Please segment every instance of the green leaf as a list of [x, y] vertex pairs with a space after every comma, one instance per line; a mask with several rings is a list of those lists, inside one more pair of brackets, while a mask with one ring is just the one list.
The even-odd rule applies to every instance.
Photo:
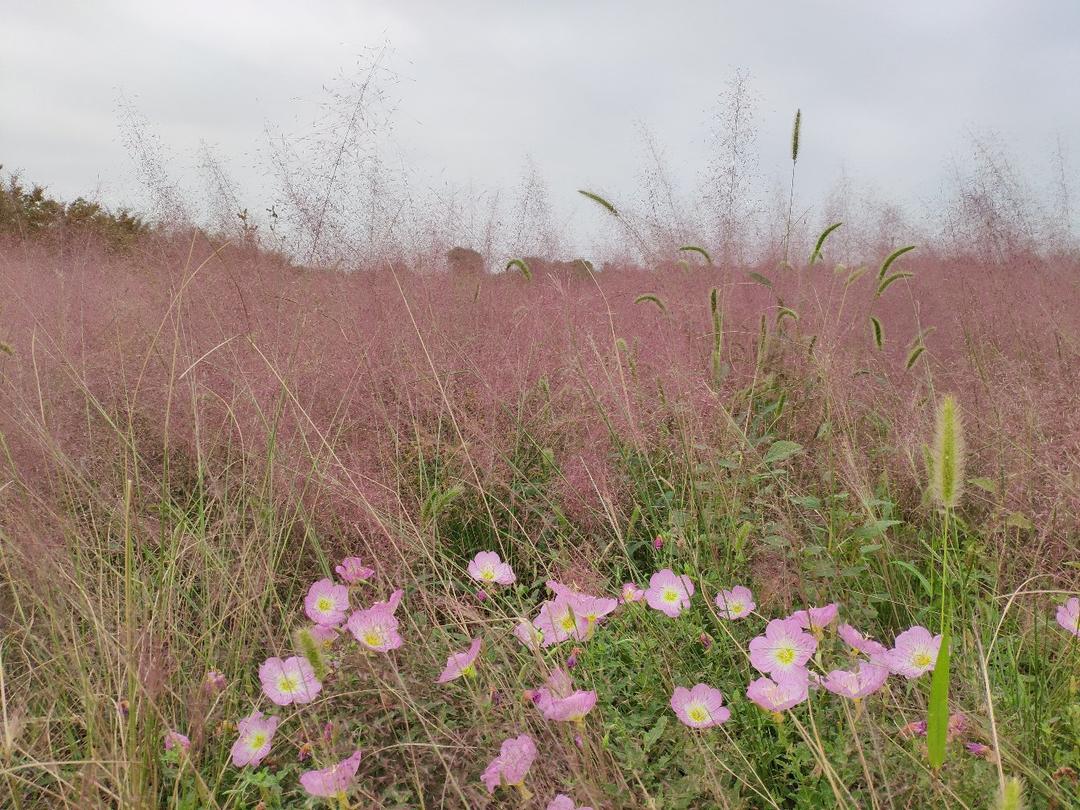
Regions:
[[802, 451], [802, 446], [795, 442], [787, 440], [778, 440], [771, 445], [764, 458], [765, 463], [770, 465], [778, 463], [787, 459]]
[[770, 288], [773, 286], [772, 282], [766, 277], [756, 272], [750, 272], [748, 277], [757, 283]]
[[1026, 531], [1034, 529], [1033, 523], [1025, 516], [1018, 512], [1014, 512], [1006, 519], [1006, 525], [1015, 528]]
[[947, 624], [944, 630], [940, 649], [932, 676], [928, 711], [927, 732], [928, 759], [931, 767], [937, 772], [945, 762], [948, 719], [949, 715], [948, 700], [951, 650], [951, 633]]
[[988, 493], [996, 496], [998, 493], [997, 483], [992, 479], [985, 477], [976, 477], [974, 478], [969, 478], [968, 483]]
[[663, 714], [649, 731], [645, 735], [643, 741], [643, 747], [646, 752], [657, 742], [663, 733], [668, 723], [668, 718], [667, 714]]
[[929, 598], [932, 594], [932, 589], [930, 583], [927, 578], [910, 563], [902, 560], [894, 560], [890, 563], [906, 571], [916, 578], [922, 586], [925, 594]]

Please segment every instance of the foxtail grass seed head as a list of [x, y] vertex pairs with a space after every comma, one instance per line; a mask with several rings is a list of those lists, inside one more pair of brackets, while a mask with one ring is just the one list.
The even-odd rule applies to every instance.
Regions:
[[932, 465], [931, 494], [936, 503], [943, 509], [953, 509], [958, 506], [963, 495], [964, 481], [965, 452], [962, 421], [955, 398], [950, 395], [944, 398], [938, 410], [934, 443], [932, 450]]
[[801, 109], [797, 109], [794, 120], [792, 133], [791, 148], [792, 162], [797, 162], [800, 144], [801, 124]]
[[1024, 785], [1022, 780], [1016, 777], [1009, 777], [1005, 782], [1000, 792], [995, 806], [995, 810], [1023, 810], [1026, 806], [1024, 799]]
[[295, 640], [297, 648], [310, 664], [316, 678], [320, 681], [325, 679], [328, 669], [323, 652], [323, 644], [319, 643], [309, 628], [304, 627], [296, 632]]

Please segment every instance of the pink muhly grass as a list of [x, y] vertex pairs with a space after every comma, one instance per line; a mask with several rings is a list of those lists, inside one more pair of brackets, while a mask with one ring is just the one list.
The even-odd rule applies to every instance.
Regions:
[[181, 750], [185, 752], [189, 750], [190, 746], [190, 739], [186, 736], [174, 730], [168, 730], [164, 736], [164, 750], [169, 751], [176, 749]]
[[349, 584], [354, 584], [368, 579], [375, 575], [375, 570], [364, 565], [362, 559], [358, 557], [346, 557], [334, 568], [341, 580]]
[[846, 623], [839, 625], [837, 632], [838, 636], [855, 652], [861, 652], [873, 660], [886, 654], [888, 650], [883, 644], [867, 637], [851, 625]]
[[237, 767], [258, 765], [271, 749], [273, 738], [280, 719], [275, 716], [264, 717], [263, 712], [255, 711], [250, 715], [236, 724], [239, 734], [231, 749], [232, 764]]
[[676, 687], [670, 701], [670, 705], [680, 721], [691, 728], [702, 729], [722, 724], [730, 718], [730, 710], [723, 705], [723, 699], [721, 691], [704, 683], [698, 683], [693, 688]]
[[812, 607], [807, 610], [799, 610], [792, 614], [788, 619], [796, 621], [801, 628], [808, 630], [819, 637], [827, 626], [837, 619], [838, 611], [838, 606], [835, 602], [822, 607]]
[[817, 641], [813, 636], [803, 631], [796, 621], [789, 619], [774, 619], [767, 624], [765, 633], [751, 640], [749, 646], [751, 664], [762, 673], [784, 675], [802, 670], [817, 648]]
[[1080, 598], [1074, 596], [1064, 604], [1058, 607], [1056, 614], [1056, 620], [1061, 627], [1073, 635], [1080, 637]]
[[274, 703], [281, 706], [297, 703], [307, 703], [313, 700], [322, 689], [322, 684], [316, 677], [312, 667], [306, 658], [295, 656], [283, 660], [275, 657], [266, 660], [259, 668], [259, 675], [264, 694]]
[[864, 661], [860, 661], [857, 671], [833, 670], [822, 680], [821, 685], [827, 690], [835, 694], [855, 700], [861, 699], [879, 690], [885, 683], [889, 674], [888, 668], [882, 664]]
[[555, 796], [547, 806], [547, 810], [593, 810], [592, 806], [580, 806], [576, 805], [572, 798], [565, 794], [560, 793]]
[[675, 574], [671, 569], [663, 569], [652, 575], [648, 588], [645, 593], [645, 601], [653, 608], [672, 618], [679, 616], [682, 611], [690, 606], [692, 597], [695, 591], [695, 586], [688, 576]]
[[501, 785], [521, 785], [536, 757], [537, 751], [534, 741], [529, 735], [523, 734], [515, 738], [508, 738], [502, 743], [500, 752], [489, 764], [483, 773], [481, 778], [491, 795]]
[[641, 601], [644, 599], [645, 591], [632, 582], [628, 582], [623, 584], [620, 594], [620, 600], [623, 604], [627, 604]]
[[463, 676], [468, 677], [474, 676], [476, 671], [474, 663], [480, 651], [482, 642], [480, 638], [474, 638], [468, 651], [450, 655], [447, 660], [447, 664], [437, 680], [437, 683], [445, 683]]
[[807, 678], [797, 674], [793, 676], [780, 676], [775, 680], [768, 677], [761, 677], [755, 680], [747, 687], [746, 697], [764, 710], [774, 713], [779, 713], [789, 709], [807, 700], [809, 693], [809, 684]]
[[510, 565], [502, 561], [498, 553], [489, 551], [481, 551], [470, 561], [467, 567], [467, 573], [475, 580], [480, 582], [507, 585], [513, 584], [516, 580], [516, 576]]
[[895, 640], [894, 647], [883, 655], [881, 659], [893, 673], [912, 679], [916, 678], [934, 669], [942, 639], [941, 635], [932, 635], [925, 627], [915, 626], [898, 635]]
[[385, 652], [399, 648], [403, 645], [403, 640], [398, 631], [399, 623], [388, 603], [379, 602], [370, 608], [353, 612], [347, 623], [347, 627], [357, 641], [369, 651]]
[[729, 590], [722, 590], [715, 599], [719, 614], [723, 618], [730, 620], [737, 620], [749, 616], [756, 607], [752, 593], [749, 588], [742, 586], [735, 586]]
[[312, 584], [305, 598], [305, 611], [309, 619], [318, 625], [331, 626], [337, 626], [344, 621], [349, 609], [347, 586], [334, 584], [332, 580], [325, 578]]
[[355, 750], [351, 756], [325, 769], [304, 772], [300, 776], [300, 783], [308, 793], [314, 796], [324, 798], [339, 797], [346, 792], [354, 780], [361, 758], [361, 750]]

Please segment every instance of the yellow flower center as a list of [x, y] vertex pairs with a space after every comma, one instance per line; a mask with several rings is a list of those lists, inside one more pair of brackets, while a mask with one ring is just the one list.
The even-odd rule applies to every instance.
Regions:
[[279, 690], [284, 693], [291, 693], [297, 691], [298, 685], [295, 679], [290, 676], [284, 676], [279, 679], [278, 686]]
[[493, 581], [495, 578], [495, 573], [493, 569], [487, 568], [482, 571], [481, 576], [483, 580], [488, 581]]
[[323, 596], [318, 599], [316, 604], [318, 612], [329, 613], [334, 607], [333, 601], [329, 597]]
[[669, 587], [664, 590], [662, 597], [664, 601], [673, 603], [680, 601], [680, 595], [678, 591], [671, 587]]
[[570, 632], [576, 629], [576, 622], [573, 616], [569, 613], [566, 613], [560, 621], [560, 626], [566, 631]]
[[794, 663], [796, 655], [796, 649], [792, 646], [785, 646], [777, 649], [775, 653], [775, 659], [781, 664], [785, 666], [789, 666]]
[[266, 742], [267, 736], [265, 732], [258, 731], [260, 732], [254, 732], [249, 739], [248, 744], [251, 751], [256, 751], [263, 747]]
[[920, 668], [928, 666], [932, 663], [932, 659], [930, 655], [925, 652], [918, 652], [913, 656], [912, 660], [913, 666]]
[[461, 675], [465, 677], [470, 678], [475, 677], [476, 673], [476, 669], [473, 664], [469, 664], [461, 669]]
[[699, 704], [694, 704], [689, 707], [687, 713], [688, 717], [693, 721], [697, 723], [702, 723], [706, 722], [710, 719], [710, 715], [707, 709], [703, 706]]
[[372, 647], [382, 646], [384, 639], [382, 633], [377, 630], [373, 629], [364, 633], [363, 641], [367, 646]]
[[732, 615], [736, 615], [741, 614], [744, 610], [745, 606], [743, 602], [739, 601], [733, 601], [729, 603], [729, 611]]

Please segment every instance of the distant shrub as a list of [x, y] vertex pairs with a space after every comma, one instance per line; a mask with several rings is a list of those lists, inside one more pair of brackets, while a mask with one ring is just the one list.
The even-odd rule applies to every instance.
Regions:
[[80, 197], [69, 203], [65, 203], [48, 195], [44, 187], [35, 184], [29, 188], [24, 186], [17, 175], [11, 174], [0, 187], [0, 233], [20, 237], [59, 236], [92, 234], [103, 239], [111, 250], [128, 250], [138, 237], [150, 229], [142, 217], [122, 208], [114, 213], [98, 204]]
[[456, 275], [480, 275], [485, 271], [483, 256], [473, 249], [461, 247], [454, 247], [447, 252], [447, 265], [450, 272]]

